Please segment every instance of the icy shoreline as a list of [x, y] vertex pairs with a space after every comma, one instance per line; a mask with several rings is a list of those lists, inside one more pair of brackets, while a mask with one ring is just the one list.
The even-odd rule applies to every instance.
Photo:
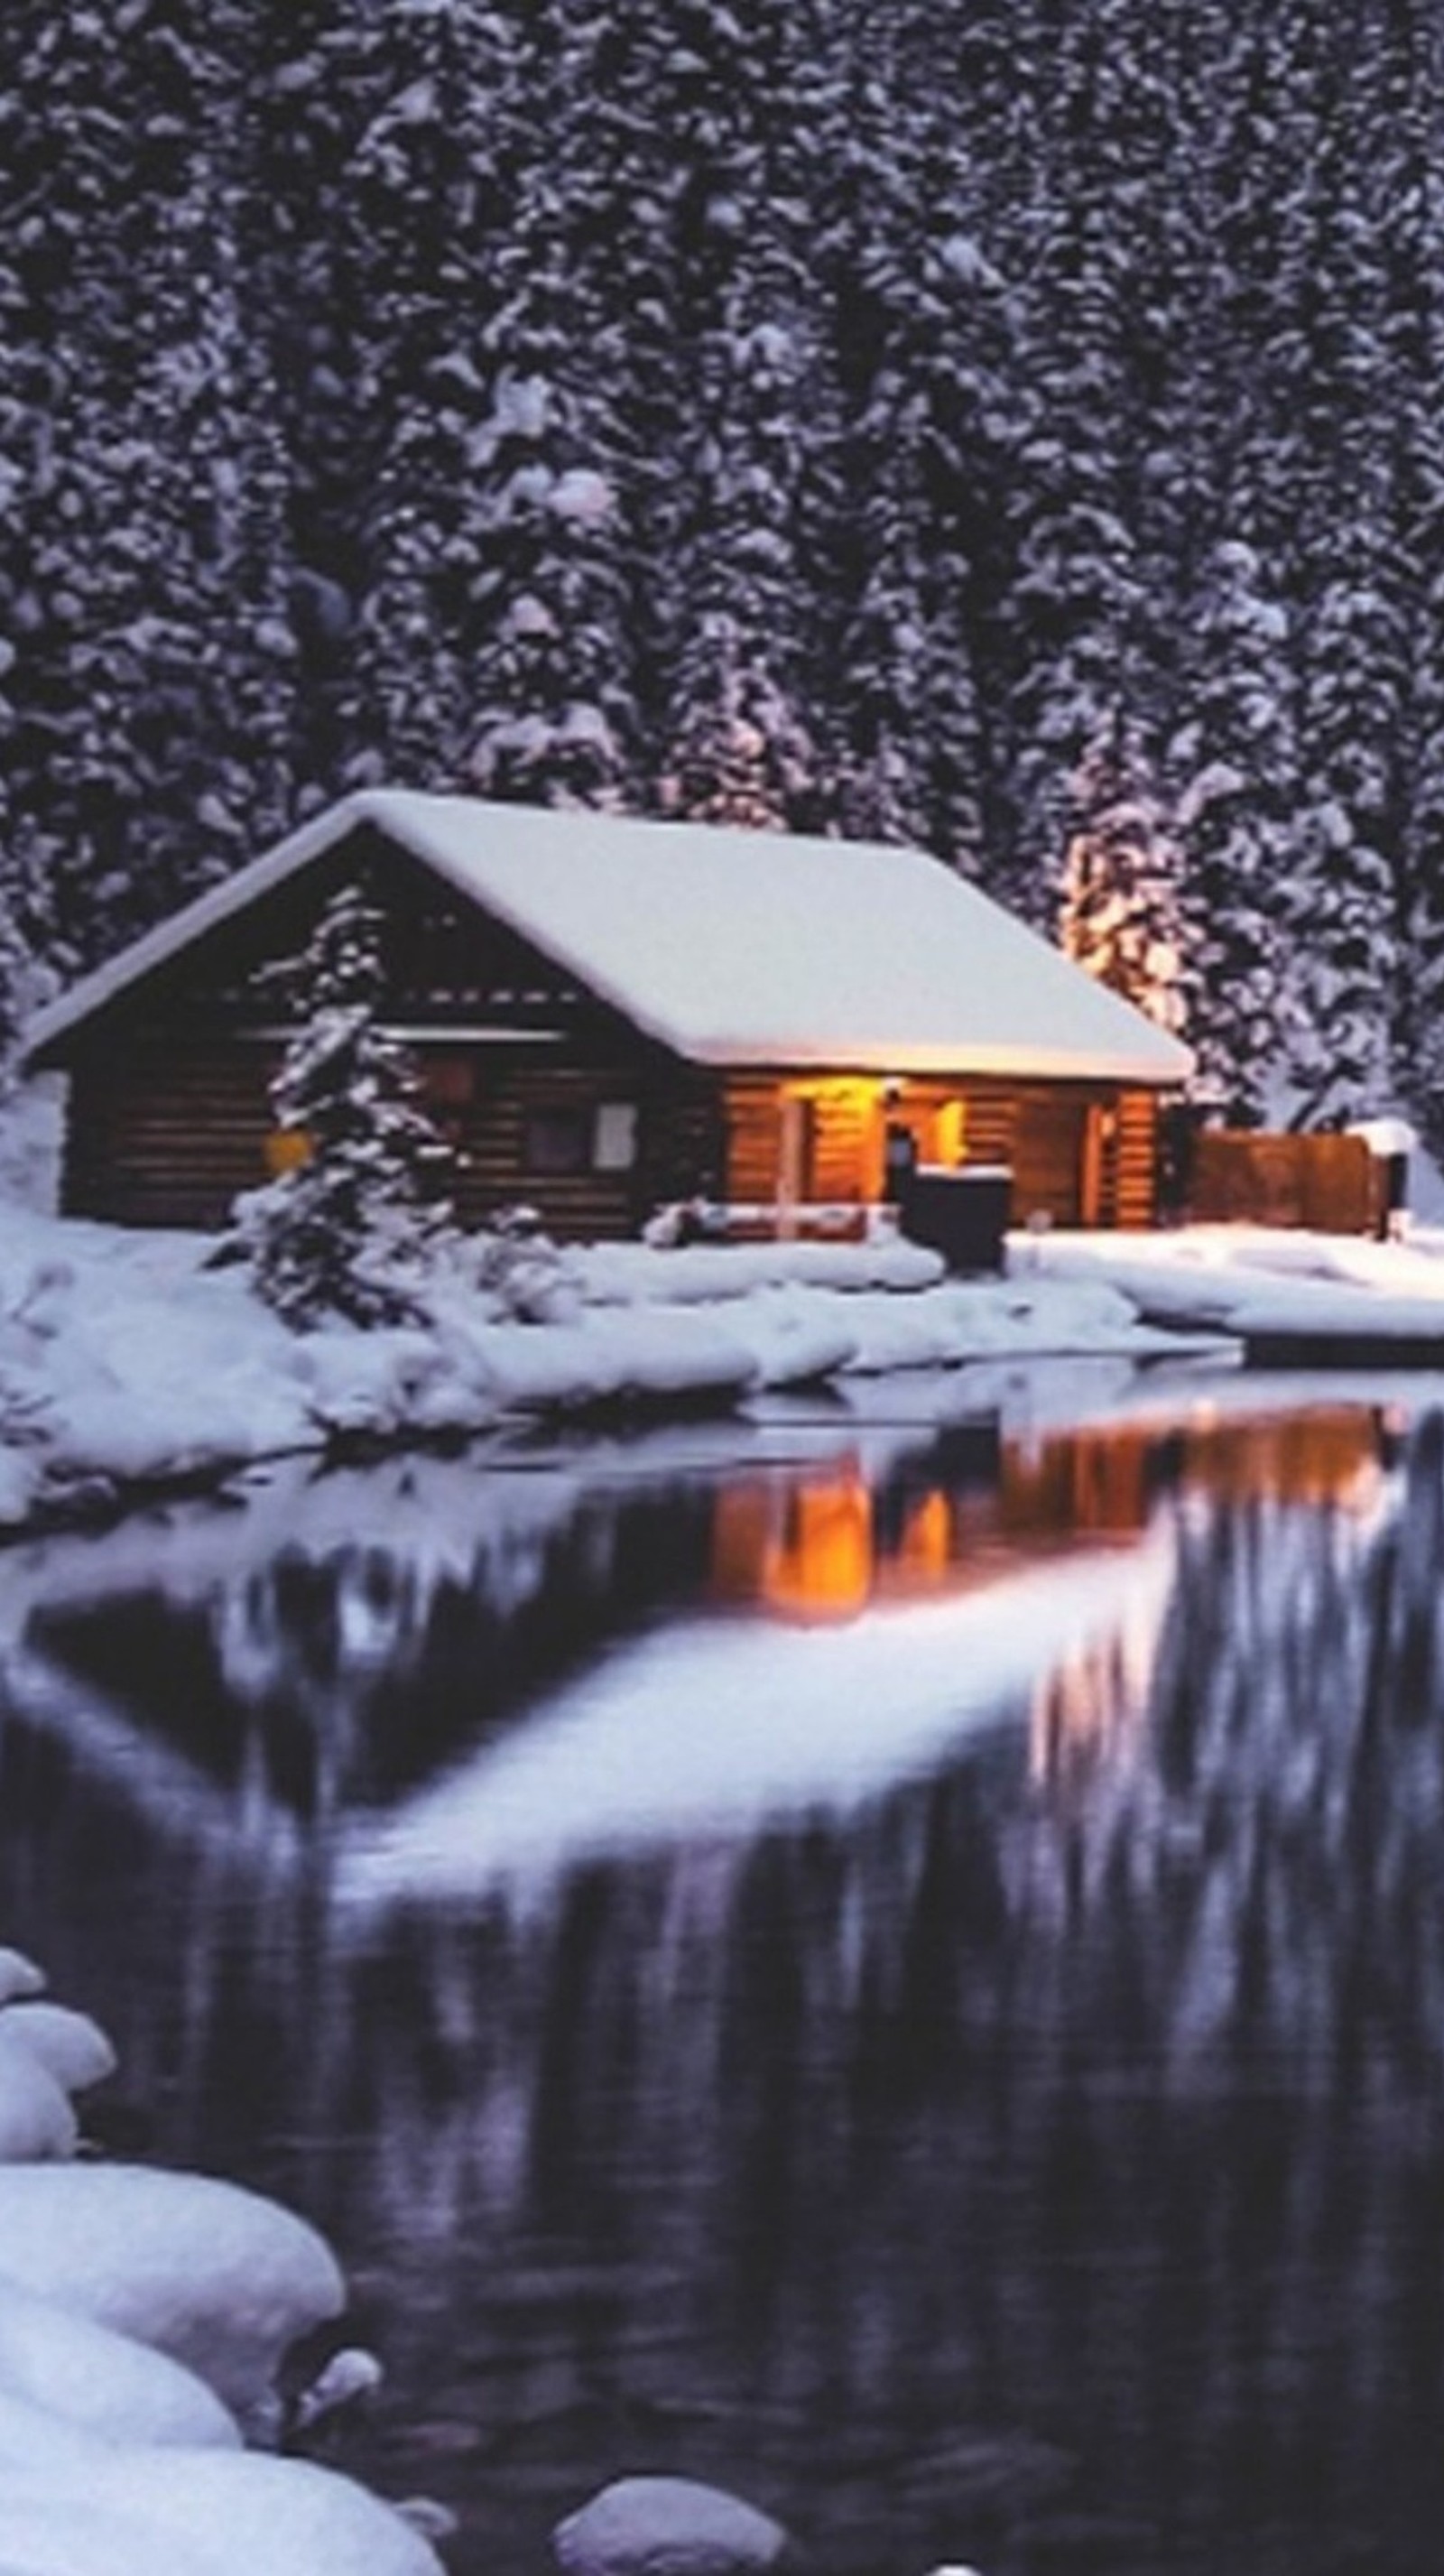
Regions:
[[[80, 2134], [72, 2100], [114, 2071], [114, 2053], [88, 2017], [45, 1999], [43, 1973], [18, 1951], [0, 1948], [0, 2545], [6, 2576], [131, 2576], [162, 2567], [175, 2576], [442, 2576], [440, 2559], [408, 2518], [328, 2468], [244, 2447], [278, 2428], [278, 2367], [298, 2338], [340, 2319], [345, 2286], [331, 2251], [310, 2227], [277, 2204], [228, 2183], [141, 2166], [76, 2160]], [[313, 2412], [325, 2407], [324, 2384], [351, 2393], [379, 2375], [368, 2354], [340, 2352], [316, 2384]]]
[[103, 1513], [150, 1489], [216, 1482], [265, 1458], [417, 1442], [464, 1441], [515, 1415], [734, 1403], [759, 1390], [896, 1371], [1045, 1356], [1114, 1356], [1136, 1361], [1224, 1346], [1216, 1333], [1199, 1340], [1140, 1320], [1138, 1302], [1103, 1276], [1054, 1276], [1026, 1246], [1007, 1278], [948, 1281], [936, 1256], [909, 1244], [651, 1248], [612, 1244], [553, 1256], [538, 1272], [525, 1320], [461, 1269], [437, 1276], [424, 1324], [365, 1330], [340, 1323], [297, 1336], [252, 1295], [244, 1268], [211, 1266], [212, 1240], [47, 1219], [12, 1206], [0, 1218], [0, 1533]]

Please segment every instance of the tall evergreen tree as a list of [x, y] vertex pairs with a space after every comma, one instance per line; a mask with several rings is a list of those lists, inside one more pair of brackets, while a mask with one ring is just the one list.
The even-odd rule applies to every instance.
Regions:
[[623, 374], [615, 330], [589, 303], [576, 264], [572, 211], [557, 194], [549, 171], [530, 179], [498, 268], [504, 302], [482, 339], [490, 371], [490, 409], [472, 444], [472, 506], [476, 560], [471, 606], [477, 641], [469, 660], [469, 775], [483, 792], [531, 801], [617, 805], [638, 794], [639, 744], [629, 607], [629, 559], [636, 543], [616, 402], [598, 393], [598, 377], [615, 388]]
[[1059, 944], [1067, 955], [1171, 1033], [1183, 1030], [1183, 935], [1178, 886], [1179, 859], [1170, 824], [1134, 727], [1115, 709], [1088, 748], [1072, 782], [1072, 804], [1058, 923]]
[[1416, 20], [1394, 100], [1386, 199], [1395, 213], [1392, 233], [1394, 320], [1390, 353], [1400, 435], [1397, 526], [1409, 587], [1405, 629], [1408, 668], [1394, 877], [1402, 965], [1392, 999], [1393, 1054], [1399, 1090], [1408, 1097], [1435, 1158], [1444, 1158], [1444, 428], [1436, 395], [1444, 363], [1444, 282], [1432, 255], [1444, 229], [1444, 29]]
[[277, 1127], [297, 1144], [297, 1159], [277, 1180], [238, 1203], [238, 1227], [258, 1292], [288, 1324], [301, 1328], [338, 1317], [362, 1325], [400, 1323], [415, 1313], [424, 1294], [428, 1264], [448, 1226], [449, 1211], [438, 1194], [447, 1152], [421, 1107], [418, 1080], [408, 1057], [380, 1022], [385, 988], [381, 919], [361, 892], [346, 886], [325, 906], [308, 949], [290, 977], [289, 999], [298, 1021], [271, 1093]]
[[814, 717], [806, 574], [811, 490], [819, 468], [810, 407], [818, 379], [818, 339], [808, 264], [808, 150], [817, 104], [814, 11], [777, 0], [752, 0], [738, 13], [703, 0], [677, 0], [670, 97], [682, 176], [672, 198], [673, 306], [687, 368], [673, 412], [673, 492], [654, 529], [669, 566], [672, 597], [662, 639], [671, 674], [662, 711], [657, 800], [664, 810], [798, 826], [818, 822], [825, 788]]
[[844, 500], [849, 597], [838, 656], [849, 762], [843, 825], [871, 836], [917, 840], [973, 874], [985, 865], [988, 738], [979, 696], [978, 652], [987, 601], [992, 537], [1007, 487], [1008, 398], [1006, 289], [978, 240], [974, 172], [931, 108], [899, 120], [896, 93], [907, 63], [880, 60], [869, 28], [860, 47], [838, 215], [830, 243], [842, 380], [854, 398]]
[[47, 942], [61, 954], [89, 953], [193, 889], [284, 818], [292, 675], [286, 592], [285, 466], [275, 439], [262, 358], [249, 326], [235, 215], [248, 187], [245, 133], [234, 121], [250, 68], [247, 12], [185, 0], [107, 20], [76, 4], [42, 12], [21, 3], [4, 24], [11, 117], [7, 226], [19, 246], [9, 313], [13, 382], [27, 402], [12, 450], [17, 477], [5, 586], [11, 591], [10, 784], [14, 824], [44, 844], [48, 881]]
[[1175, 815], [1183, 862], [1181, 897], [1185, 954], [1182, 984], [1189, 1037], [1198, 1054], [1200, 1087], [1244, 1120], [1257, 1121], [1265, 1112], [1269, 1079], [1282, 1054], [1286, 1018], [1285, 967], [1281, 932], [1291, 867], [1292, 733], [1286, 695], [1288, 626], [1253, 548], [1225, 539], [1206, 562], [1187, 620], [1190, 649], [1183, 675], [1184, 717], [1170, 746], [1170, 772], [1177, 784]]
[[1022, 352], [1030, 416], [1018, 453], [1009, 509], [1012, 555], [997, 644], [1012, 685], [1007, 720], [1014, 826], [1005, 882], [1019, 908], [1042, 919], [1062, 855], [1069, 779], [1119, 697], [1141, 706], [1149, 677], [1147, 607], [1133, 506], [1139, 404], [1134, 326], [1136, 220], [1131, 126], [1131, 50], [1116, 43], [1112, 0], [1099, 0], [1095, 9], [1060, 28], [1056, 72], [1065, 141], [1055, 151], [1044, 198], [1031, 215], [1031, 265], [1020, 298]]
[[1388, 235], [1395, 217], [1378, 198], [1377, 177], [1391, 165], [1397, 104], [1394, 88], [1340, 42], [1318, 75], [1326, 134], [1318, 159], [1313, 294], [1303, 316], [1308, 372], [1302, 414], [1305, 449], [1295, 483], [1290, 586], [1296, 598], [1300, 807], [1293, 997], [1297, 1036], [1290, 1069], [1309, 1116], [1357, 1115], [1392, 1096], [1390, 1025], [1400, 978], [1395, 871], [1409, 680], [1408, 573], [1401, 551], [1398, 488], [1402, 426], [1408, 410], [1395, 326]]
[[482, 573], [476, 489], [491, 393], [483, 339], [499, 296], [496, 247], [522, 167], [516, 130], [518, 33], [480, 0], [434, 8], [383, 0], [371, 13], [341, 12], [327, 52], [345, 68], [353, 116], [349, 134], [333, 139], [324, 90], [312, 103], [316, 156], [334, 192], [325, 311], [308, 313], [307, 457], [323, 513], [321, 541], [306, 568], [314, 625], [338, 624], [345, 639], [330, 697], [339, 780], [358, 785], [394, 777], [419, 786], [458, 784], [472, 730], [473, 593]]

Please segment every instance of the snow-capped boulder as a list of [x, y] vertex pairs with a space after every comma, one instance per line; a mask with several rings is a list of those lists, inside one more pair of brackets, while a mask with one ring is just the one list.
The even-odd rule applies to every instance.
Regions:
[[[227, 2183], [130, 2166], [0, 2166], [0, 2275], [190, 2365], [237, 2413], [265, 2403], [282, 2356], [294, 2339], [344, 2308], [344, 2283], [335, 2259], [316, 2231], [278, 2205]], [[18, 2047], [13, 2052], [40, 2081], [44, 2074]]]
[[164, 2571], [164, 2576], [226, 2576], [225, 2563], [198, 2544], [188, 2546], [147, 2518], [120, 2514], [30, 2477], [10, 2478], [0, 2471], [0, 2576], [140, 2576], [140, 2571]]
[[782, 2526], [748, 2503], [709, 2485], [675, 2477], [637, 2476], [613, 2482], [554, 2529], [552, 2549], [566, 2576], [744, 2576], [776, 2566], [789, 2551], [789, 2538]]
[[14, 2002], [0, 2014], [0, 2041], [16, 2040], [23, 2045], [67, 2095], [88, 2090], [115, 2072], [117, 2057], [109, 2038], [88, 2015], [47, 2000], [26, 1999]]
[[238, 2426], [204, 2381], [166, 2355], [9, 2282], [0, 2279], [0, 2397], [44, 2410], [75, 2431], [122, 2442], [201, 2447], [240, 2448]]
[[[66, 2493], [84, 2496], [84, 2507], [66, 2506], [52, 2470], [0, 2467], [0, 2576], [154, 2576], [327, 2576], [442, 2576], [441, 2561], [404, 2517], [349, 2480], [308, 2463], [240, 2454], [116, 2448], [89, 2442], [74, 2462]], [[74, 2536], [69, 2556], [49, 2548], [49, 2526], [63, 2527], [68, 2511]]]
[[43, 1971], [23, 1953], [11, 1947], [0, 1945], [0, 2007], [22, 1997], [34, 1996], [43, 1992], [47, 1982]]
[[68, 2096], [35, 2054], [17, 2040], [5, 2038], [0, 2015], [0, 2165], [20, 2160], [69, 2158], [77, 2142], [77, 2126]]

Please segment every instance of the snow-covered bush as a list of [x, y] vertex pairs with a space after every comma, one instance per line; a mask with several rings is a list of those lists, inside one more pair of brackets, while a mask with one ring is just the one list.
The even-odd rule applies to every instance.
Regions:
[[521, 1322], [554, 1323], [572, 1319], [581, 1301], [565, 1253], [546, 1235], [534, 1210], [523, 1205], [497, 1212], [488, 1228], [456, 1240], [452, 1264], [468, 1286], [486, 1298], [500, 1318]]

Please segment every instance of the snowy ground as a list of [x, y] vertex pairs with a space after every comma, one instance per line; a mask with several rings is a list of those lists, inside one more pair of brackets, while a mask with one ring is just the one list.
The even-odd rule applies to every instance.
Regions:
[[1015, 1248], [1014, 1263], [1056, 1285], [1101, 1282], [1131, 1299], [1140, 1314], [1157, 1323], [1216, 1330], [1240, 1337], [1289, 1336], [1328, 1343], [1359, 1337], [1381, 1344], [1444, 1337], [1444, 1226], [1415, 1225], [1398, 1242], [1233, 1224], [1194, 1226], [1154, 1235], [1058, 1233]]
[[437, 1280], [425, 1325], [363, 1332], [344, 1324], [296, 1336], [252, 1297], [243, 1267], [208, 1268], [209, 1239], [55, 1221], [10, 1204], [0, 1223], [0, 1528], [103, 1504], [135, 1486], [221, 1476], [258, 1459], [355, 1443], [472, 1435], [515, 1415], [633, 1404], [735, 1403], [763, 1391], [827, 1382], [850, 1387], [883, 1374], [1074, 1355], [1130, 1362], [1237, 1351], [1250, 1334], [1366, 1335], [1382, 1347], [1444, 1336], [1444, 1229], [1418, 1227], [1400, 1244], [1231, 1227], [1195, 1227], [1157, 1236], [1061, 1234], [1013, 1238], [1003, 1279], [951, 1282], [934, 1255], [909, 1244], [704, 1246], [662, 1251], [631, 1244], [518, 1256], [500, 1289], [472, 1255]]
[[[225, 2183], [146, 2168], [76, 2160], [77, 2122], [71, 2099], [112, 2071], [114, 2054], [92, 2021], [43, 1998], [41, 1973], [15, 1951], [0, 1949], [0, 2563], [14, 2576], [328, 2576], [441, 2576], [440, 2560], [412, 2523], [347, 2480], [314, 2465], [245, 2448], [275, 2430], [277, 2366], [294, 2339], [338, 2317], [346, 2294], [334, 2257], [309, 2227], [279, 2206]], [[371, 2356], [339, 2349], [312, 2395], [314, 2409], [375, 2383]]]
[[1142, 1360], [1196, 1346], [1140, 1320], [1136, 1305], [1100, 1274], [1068, 1279], [1033, 1265], [1002, 1281], [947, 1282], [936, 1256], [910, 1245], [698, 1247], [664, 1252], [620, 1244], [513, 1263], [504, 1295], [461, 1268], [438, 1279], [425, 1326], [365, 1331], [342, 1325], [295, 1336], [251, 1296], [242, 1267], [207, 1268], [208, 1239], [52, 1220], [10, 1205], [0, 1224], [0, 1527], [98, 1503], [139, 1484], [216, 1476], [264, 1457], [367, 1440], [471, 1435], [512, 1414], [612, 1404], [736, 1400], [757, 1390], [972, 1361], [1080, 1353]]

